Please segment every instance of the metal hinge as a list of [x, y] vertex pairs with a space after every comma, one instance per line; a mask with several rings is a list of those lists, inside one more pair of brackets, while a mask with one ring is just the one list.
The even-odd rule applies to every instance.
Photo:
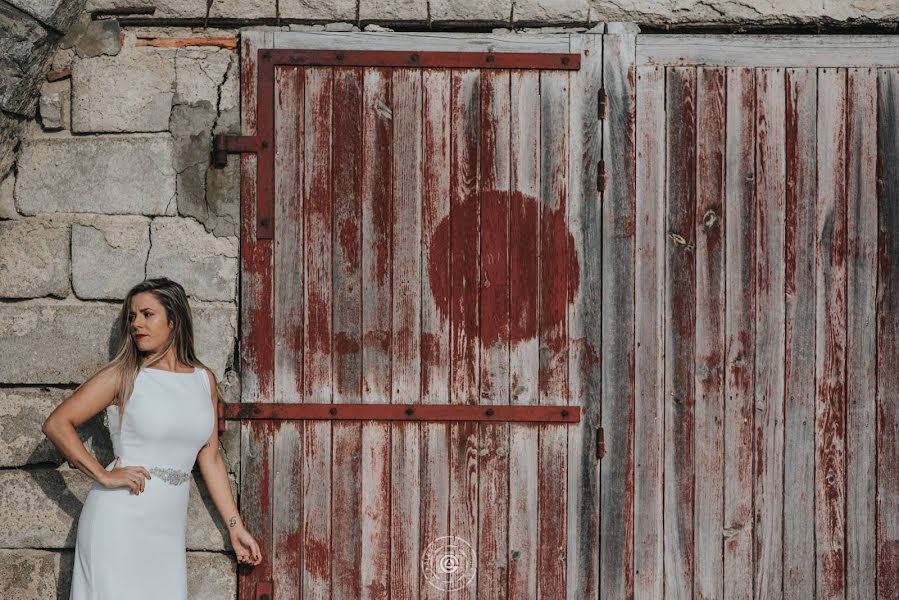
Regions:
[[605, 192], [607, 178], [605, 169], [605, 165], [604, 160], [600, 160], [597, 164], [597, 180], [596, 184], [598, 192]]
[[596, 459], [598, 460], [602, 459], [605, 455], [605, 449], [604, 430], [601, 426], [597, 429], [596, 440]]
[[597, 118], [604, 121], [607, 117], [607, 99], [606, 92], [604, 87], [600, 87], [598, 91], [598, 109]]
[[212, 164], [217, 167], [225, 167], [227, 164], [227, 154], [247, 152], [252, 153], [258, 153], [261, 148], [267, 148], [267, 141], [261, 140], [259, 136], [246, 136], [238, 135], [218, 134], [214, 136], [212, 156]]

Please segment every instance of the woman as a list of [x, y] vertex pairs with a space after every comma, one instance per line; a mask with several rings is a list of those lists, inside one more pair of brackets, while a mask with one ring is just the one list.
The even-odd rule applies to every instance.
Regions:
[[[182, 285], [165, 278], [144, 281], [128, 291], [118, 319], [120, 346], [115, 358], [81, 385], [49, 415], [41, 429], [73, 465], [96, 481], [88, 493], [78, 523], [70, 600], [187, 600], [186, 548], [186, 525], [190, 471], [197, 460], [210, 495], [227, 526], [239, 562], [256, 565], [262, 560], [259, 546], [240, 520], [218, 444], [216, 407], [221, 398], [214, 375], [195, 356], [191, 311]], [[116, 459], [104, 468], [84, 447], [75, 428], [105, 408]]]

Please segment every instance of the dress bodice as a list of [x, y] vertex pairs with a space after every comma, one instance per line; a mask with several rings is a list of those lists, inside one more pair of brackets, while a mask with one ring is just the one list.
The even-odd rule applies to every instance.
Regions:
[[106, 408], [107, 420], [115, 456], [121, 458], [121, 465], [161, 466], [188, 471], [192, 469], [199, 451], [209, 438], [216, 425], [208, 376], [206, 369], [196, 368], [193, 373], [181, 373], [146, 367], [140, 370], [135, 380], [133, 390], [124, 410], [124, 421], [120, 427], [118, 406], [112, 404]]

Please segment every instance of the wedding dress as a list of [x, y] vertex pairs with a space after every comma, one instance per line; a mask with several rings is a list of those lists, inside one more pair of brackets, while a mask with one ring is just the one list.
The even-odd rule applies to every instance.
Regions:
[[[119, 466], [141, 465], [151, 473], [143, 492], [133, 495], [128, 487], [107, 488], [94, 481], [85, 501], [78, 522], [70, 600], [187, 600], [186, 527], [190, 473], [199, 451], [208, 440], [216, 424], [208, 373], [199, 367], [189, 374], [145, 367], [140, 370], [124, 412], [124, 422], [120, 425], [117, 405], [106, 407], [106, 414], [115, 455], [120, 458]], [[114, 461], [105, 467], [111, 471]]]

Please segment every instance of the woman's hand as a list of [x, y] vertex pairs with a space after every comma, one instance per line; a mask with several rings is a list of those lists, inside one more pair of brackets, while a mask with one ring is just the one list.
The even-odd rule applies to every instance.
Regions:
[[151, 478], [149, 471], [143, 467], [135, 465], [131, 466], [118, 467], [120, 460], [118, 456], [112, 468], [100, 483], [107, 488], [129, 487], [132, 495], [136, 495], [144, 491], [145, 481]]
[[247, 564], [258, 565], [261, 561], [261, 552], [257, 543], [250, 533], [242, 524], [231, 530], [230, 537], [231, 543], [236, 553], [238, 562]]

